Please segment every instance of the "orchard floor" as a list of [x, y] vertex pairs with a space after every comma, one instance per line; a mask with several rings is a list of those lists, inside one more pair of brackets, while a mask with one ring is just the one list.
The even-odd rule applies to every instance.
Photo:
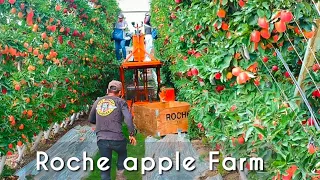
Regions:
[[[0, 179], [10, 180], [19, 179], [12, 175], [19, 169], [23, 167], [36, 158], [36, 152], [32, 153], [27, 153], [20, 164], [13, 164], [14, 160], [18, 155], [14, 155], [8, 158], [6, 164], [5, 169], [2, 175], [6, 178], [2, 178]], [[63, 130], [61, 129], [59, 133], [45, 141], [45, 140], [40, 143], [37, 150], [40, 151], [45, 151], [49, 149], [53, 145], [64, 135], [71, 129], [79, 125], [81, 126], [90, 125], [87, 121], [87, 117], [85, 116], [74, 122], [73, 126], [69, 126]], [[128, 155], [138, 158], [140, 161], [143, 156], [144, 158], [145, 150], [145, 136], [141, 134], [137, 134], [137, 146], [133, 146], [129, 145], [128, 148]], [[221, 174], [224, 180], [239, 180], [239, 176], [237, 172], [215, 171], [206, 171], [198, 180], [205, 180], [209, 177], [213, 177], [219, 173]], [[203, 144], [201, 140], [192, 140], [191, 142], [193, 146], [204, 160], [209, 161], [208, 155], [211, 148]], [[125, 172], [126, 177], [130, 180], [140, 180], [143, 178], [139, 170], [135, 172]], [[86, 179], [89, 180], [93, 180], [100, 179], [100, 172], [96, 166], [94, 169]], [[115, 153], [113, 154], [112, 169], [112, 179], [115, 179], [116, 169], [116, 164], [117, 154]], [[99, 152], [93, 159], [97, 159], [100, 157]], [[127, 129], [124, 128], [125, 135], [128, 135]], [[141, 163], [139, 162], [139, 166]]]

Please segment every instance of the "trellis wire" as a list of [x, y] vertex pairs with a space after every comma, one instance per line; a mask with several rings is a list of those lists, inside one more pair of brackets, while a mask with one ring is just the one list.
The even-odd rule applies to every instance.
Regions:
[[[315, 59], [315, 60], [317, 63], [318, 64], [320, 65], [320, 64], [316, 56], [314, 51], [313, 50], [309, 45], [308, 43], [307, 46], [310, 50], [311, 51], [313, 56]], [[302, 34], [305, 40], [308, 41], [308, 40], [304, 34], [303, 35], [302, 29], [298, 23], [297, 22], [294, 16], [294, 20], [297, 25], [297, 26], [299, 29], [299, 30]]]
[[315, 0], [312, 0], [313, 4], [314, 4], [315, 8], [317, 11], [319, 16], [320, 16], [320, 12], [315, 2], [313, 1]]
[[[309, 70], [303, 62], [302, 64], [307, 71], [307, 72], [309, 75], [313, 83], [314, 83], [317, 90], [320, 91], [318, 87], [317, 88], [317, 84], [313, 78]], [[289, 37], [287, 33], [285, 31], [285, 34], [291, 45], [294, 49], [300, 60], [301, 59], [302, 59], [296, 49]]]
[[308, 109], [311, 115], [311, 119], [312, 118], [316, 128], [319, 132], [320, 129], [318, 123], [316, 119], [313, 111], [304, 93], [294, 77], [290, 69], [287, 64], [283, 58], [281, 53], [280, 53], [278, 49], [275, 49], [275, 50], [277, 54], [277, 58], [278, 56], [279, 58], [282, 62], [290, 76], [293, 81], [298, 89], [302, 98]]
[[[289, 100], [287, 96], [284, 92], [282, 88], [281, 88], [279, 84], [276, 80], [275, 78], [270, 71], [261, 58], [258, 59], [260, 59], [262, 63], [265, 67], [272, 78], [280, 90], [284, 97], [285, 101], [289, 102]], [[290, 108], [294, 113], [296, 117], [297, 120], [298, 116], [298, 113], [289, 105]]]

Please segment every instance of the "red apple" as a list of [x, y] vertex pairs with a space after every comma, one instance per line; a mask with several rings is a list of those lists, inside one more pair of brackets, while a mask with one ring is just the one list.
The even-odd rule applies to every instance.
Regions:
[[282, 33], [286, 31], [286, 26], [285, 22], [284, 22], [281, 20], [275, 23], [275, 28], [277, 32]]
[[245, 6], [245, 2], [243, 0], [239, 0], [238, 3], [240, 7], [241, 7]]
[[239, 76], [239, 75], [242, 71], [240, 67], [236, 67], [232, 69], [232, 74], [235, 76]]
[[13, 4], [17, 1], [15, 0], [9, 0], [7, 1], [11, 4]]
[[[22, 2], [20, 5], [21, 10], [24, 10], [25, 6], [24, 2], [23, 4]], [[1, 3], [0, 2], [0, 4], [1, 4]]]
[[239, 138], [238, 136], [238, 140], [239, 144], [244, 144], [245, 140], [243, 137], [244, 136], [240, 136]]
[[220, 80], [221, 78], [221, 73], [217, 73], [216, 75], [215, 73], [215, 79]]
[[316, 71], [320, 70], [320, 65], [318, 64], [314, 64], [312, 68], [314, 72], [318, 72]]
[[255, 81], [254, 79], [254, 83], [257, 87], [258, 86], [260, 85], [260, 81], [256, 79]]
[[279, 36], [277, 35], [275, 35], [274, 34], [273, 39], [275, 43], [279, 40]]
[[312, 118], [308, 118], [307, 123], [309, 126], [314, 126], [314, 124], [315, 124], [313, 119]]
[[250, 39], [252, 42], [256, 42], [256, 43], [260, 42], [260, 32], [255, 30], [251, 33]]
[[262, 17], [261, 19], [261, 16], [258, 20], [258, 24], [261, 28], [268, 29], [269, 28], [269, 24], [266, 18], [267, 17]]
[[61, 45], [63, 42], [63, 38], [60, 34], [60, 36], [58, 36], [58, 40]]
[[309, 144], [308, 146], [308, 150], [309, 154], [314, 154], [317, 150], [316, 146], [312, 144]]
[[2, 87], [2, 94], [6, 94], [7, 93], [7, 89], [4, 87]]
[[237, 78], [238, 79], [236, 79], [238, 84], [245, 84], [249, 79], [250, 81], [250, 78], [247, 73], [248, 72], [241, 72]]
[[46, 32], [43, 32], [41, 35], [42, 39], [46, 39], [47, 37]]
[[265, 62], [265, 63], [269, 61], [267, 60], [269, 60], [267, 56], [266, 56], [264, 57], [263, 58], [263, 62]]
[[188, 71], [187, 74], [188, 77], [191, 77], [192, 76], [192, 72], [190, 71]]
[[312, 96], [315, 97], [320, 98], [320, 90], [315, 90], [312, 92]]
[[181, 36], [180, 37], [180, 41], [184, 42], [185, 40], [183, 35]]
[[269, 39], [271, 36], [271, 35], [268, 30], [269, 29], [262, 29], [260, 32], [261, 36], [265, 39]]
[[292, 21], [293, 17], [292, 13], [289, 11], [281, 11], [280, 17], [281, 21], [282, 21], [286, 23], [288, 23]]
[[197, 76], [199, 72], [198, 73], [198, 69], [194, 68], [192, 68], [191, 71], [193, 76]]
[[279, 70], [278, 66], [273, 66], [272, 68], [272, 72], [273, 71], [275, 72]]
[[216, 91], [219, 93], [224, 90], [224, 86], [223, 85], [219, 85], [216, 87]]
[[284, 74], [285, 77], [288, 78], [290, 77], [289, 71], [288, 73], [287, 70]]

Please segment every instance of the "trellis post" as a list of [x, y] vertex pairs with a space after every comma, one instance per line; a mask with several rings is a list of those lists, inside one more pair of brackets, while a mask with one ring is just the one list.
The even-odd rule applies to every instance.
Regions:
[[[307, 73], [307, 68], [309, 68], [314, 64], [315, 60], [314, 55], [320, 48], [320, 28], [315, 27], [315, 32], [314, 36], [310, 39], [308, 43], [308, 47], [307, 47], [303, 62], [298, 79], [298, 83], [300, 87], [304, 90], [303, 81], [305, 80]], [[315, 22], [318, 27], [320, 26], [320, 19], [316, 19]], [[297, 86], [294, 93], [295, 96], [299, 95], [299, 92]], [[320, 9], [320, 3], [317, 3], [317, 8]], [[300, 105], [301, 101], [299, 100], [298, 99], [297, 104]]]

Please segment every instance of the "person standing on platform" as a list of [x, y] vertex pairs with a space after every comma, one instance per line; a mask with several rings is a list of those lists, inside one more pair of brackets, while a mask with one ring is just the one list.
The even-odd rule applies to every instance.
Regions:
[[[149, 54], [151, 54], [153, 47], [153, 42], [152, 31], [152, 27], [150, 21], [151, 21], [151, 17], [149, 13], [147, 13], [145, 14], [144, 25], [145, 41], [146, 52]], [[151, 56], [150, 58], [147, 54], [146, 57], [145, 61], [151, 61]]]
[[[152, 54], [153, 50], [153, 43], [152, 30], [151, 21], [151, 17], [149, 13], [146, 13], [145, 16], [144, 23], [145, 41], [146, 52], [149, 54]], [[154, 83], [155, 95], [157, 92], [157, 77], [156, 73], [152, 68], [151, 73], [154, 81], [153, 85]], [[151, 61], [151, 56], [150, 58], [147, 54], [145, 60], [146, 62]]]
[[120, 61], [121, 59], [120, 50], [122, 50], [122, 59], [126, 59], [126, 50], [125, 46], [126, 42], [125, 35], [125, 30], [127, 29], [128, 25], [126, 21], [124, 20], [124, 16], [125, 15], [121, 14], [118, 16], [118, 20], [116, 24], [115, 25], [115, 29], [121, 29], [123, 32], [123, 40], [115, 40], [115, 51], [117, 60]]

